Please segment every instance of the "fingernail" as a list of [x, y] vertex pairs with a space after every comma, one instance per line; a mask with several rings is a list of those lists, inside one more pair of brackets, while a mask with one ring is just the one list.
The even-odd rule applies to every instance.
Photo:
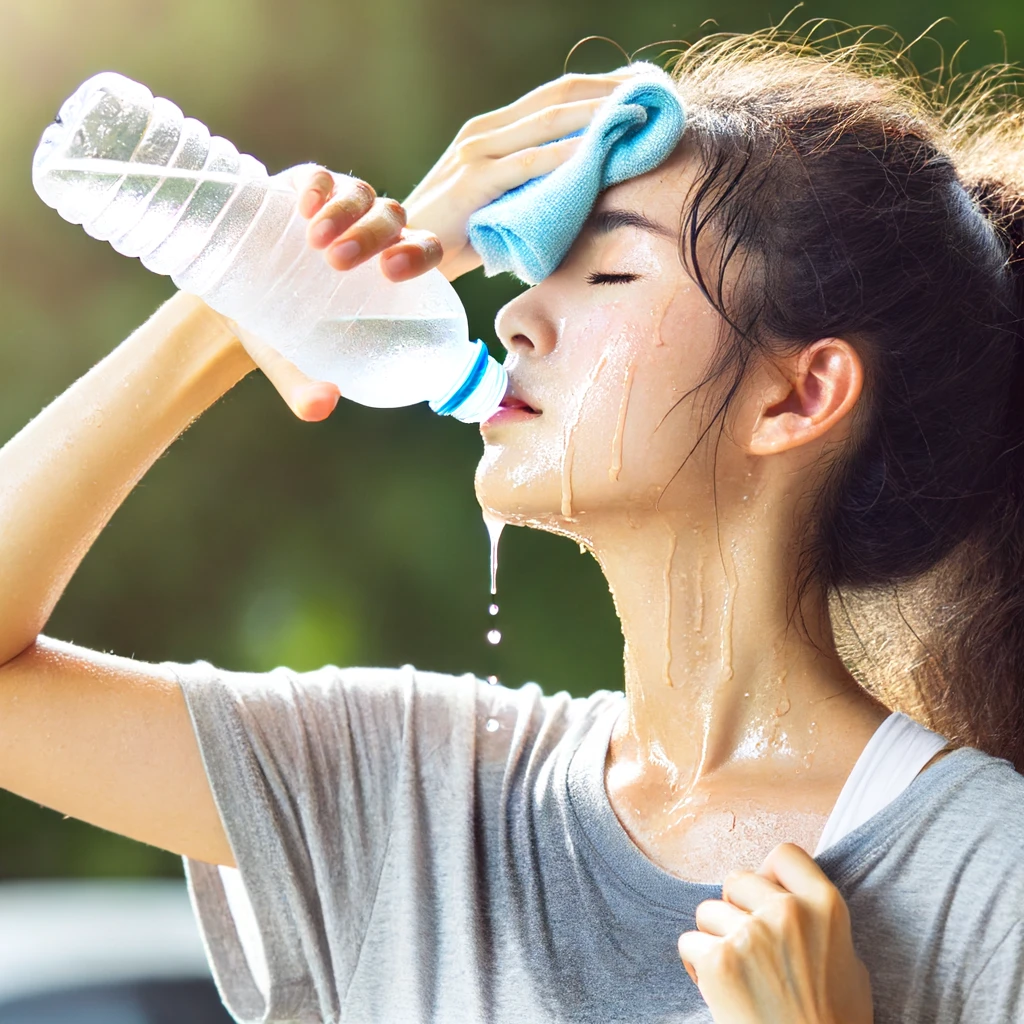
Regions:
[[385, 261], [388, 269], [395, 273], [403, 273], [410, 269], [411, 265], [411, 261], [409, 255], [402, 253], [389, 256]]
[[331, 249], [332, 257], [341, 262], [348, 263], [355, 259], [361, 253], [361, 247], [358, 241], [350, 239], [338, 245]]

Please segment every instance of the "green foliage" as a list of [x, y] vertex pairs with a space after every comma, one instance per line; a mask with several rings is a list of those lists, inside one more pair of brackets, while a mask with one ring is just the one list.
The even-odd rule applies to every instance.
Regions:
[[[302, 670], [326, 663], [398, 665], [407, 662], [442, 671], [496, 674], [510, 686], [535, 678], [549, 693], [565, 687], [576, 694], [621, 686], [621, 639], [608, 592], [593, 560], [554, 537], [509, 529], [503, 539], [499, 597], [504, 643], [487, 645], [487, 539], [472, 492], [472, 472], [482, 444], [474, 429], [434, 417], [424, 408], [384, 412], [344, 404], [325, 425], [296, 422], [263, 379], [250, 377], [195, 425], [149, 473], [90, 552], [46, 630], [55, 637], [148, 660], [208, 660], [228, 668], [264, 670], [283, 663]], [[515, 6], [458, 0], [355, 2], [351, 0], [95, 0], [3, 0], [0, 16], [0, 438], [6, 439], [145, 318], [171, 291], [171, 286], [59, 218], [34, 196], [28, 171], [36, 140], [61, 101], [86, 77], [106, 67], [135, 77], [265, 162], [272, 171], [309, 159], [367, 178], [383, 194], [404, 198], [466, 120], [559, 75], [572, 45], [587, 35], [609, 35], [630, 53], [653, 42], [696, 37], [708, 16], [730, 31], [764, 27], [784, 12], [757, 0], [717, 3], [520, 0]], [[101, 832], [6, 795], [0, 797], [0, 876], [177, 873], [177, 858]], [[962, 60], [964, 68], [1002, 58], [998, 28], [1006, 32], [1011, 60], [1024, 42], [1024, 8], [1007, 0], [988, 4], [901, 3], [896, 27], [909, 39], [942, 13], [958, 20], [935, 30], [951, 52], [962, 38], [977, 37]], [[476, 273], [458, 282], [473, 333], [494, 345], [493, 316], [522, 286]], [[879, 0], [808, 4], [795, 19], [827, 14], [861, 24], [891, 19], [897, 12]], [[595, 40], [573, 54], [570, 70], [603, 71], [624, 62], [614, 46]], [[940, 50], [923, 48], [922, 65], [938, 64]], [[655, 61], [671, 42], [641, 52]]]

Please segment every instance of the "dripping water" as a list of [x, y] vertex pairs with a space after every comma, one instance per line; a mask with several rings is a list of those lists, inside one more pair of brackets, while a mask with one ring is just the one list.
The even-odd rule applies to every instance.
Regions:
[[[504, 521], [484, 511], [483, 518], [490, 540], [490, 595], [496, 595], [496, 587], [498, 563], [498, 548], [501, 535], [505, 525]], [[492, 615], [497, 613], [491, 611]]]
[[[484, 510], [483, 519], [490, 538], [490, 595], [496, 595], [497, 589], [498, 550], [500, 538], [505, 525], [504, 521]], [[496, 628], [491, 628], [486, 635], [487, 641], [492, 645], [500, 644], [502, 637], [501, 631]], [[491, 617], [497, 616], [500, 607], [492, 601], [489, 605], [488, 612]], [[489, 676], [487, 682], [493, 681], [492, 685], [496, 685], [498, 678]]]

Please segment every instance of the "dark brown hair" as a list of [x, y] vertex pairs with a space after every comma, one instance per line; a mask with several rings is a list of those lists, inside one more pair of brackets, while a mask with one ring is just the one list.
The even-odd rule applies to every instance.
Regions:
[[[892, 47], [843, 42], [842, 35], [813, 45], [808, 32], [712, 36], [681, 51], [671, 67], [688, 115], [686, 138], [695, 149], [700, 169], [683, 211], [680, 250], [685, 266], [728, 325], [705, 385], [715, 385], [716, 409], [707, 426], [722, 422], [752, 360], [792, 351], [823, 337], [843, 337], [856, 347], [866, 369], [851, 442], [830, 457], [809, 520], [813, 525], [798, 572], [801, 590], [813, 582], [829, 595], [837, 637], [844, 629], [854, 674], [890, 706], [906, 711], [954, 740], [1008, 759], [1024, 772], [1024, 335], [1024, 190], [1018, 152], [1024, 145], [1021, 106], [1005, 71], [991, 70], [961, 85], [926, 83]], [[897, 636], [903, 659], [883, 654]]]

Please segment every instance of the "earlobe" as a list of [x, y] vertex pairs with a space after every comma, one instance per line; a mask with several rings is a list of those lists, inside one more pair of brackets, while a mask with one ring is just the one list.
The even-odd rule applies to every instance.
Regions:
[[[766, 392], [764, 404], [753, 427], [748, 449], [752, 455], [774, 454], [795, 448], [824, 435], [844, 419], [855, 406], [863, 386], [863, 365], [855, 349], [844, 339], [830, 338], [819, 340], [776, 366], [783, 377], [782, 386], [773, 394]], [[775, 400], [779, 391], [786, 392], [780, 400]]]

